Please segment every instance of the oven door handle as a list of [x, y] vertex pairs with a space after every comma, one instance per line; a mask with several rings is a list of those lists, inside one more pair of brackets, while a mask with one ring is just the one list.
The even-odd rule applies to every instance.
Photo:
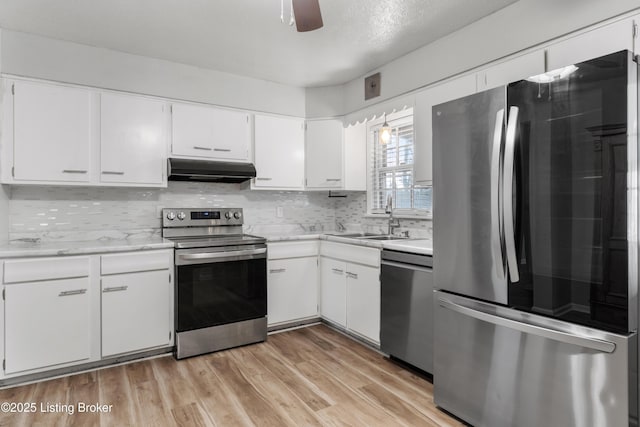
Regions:
[[261, 249], [245, 250], [234, 251], [218, 252], [213, 252], [190, 254], [186, 254], [178, 255], [179, 259], [187, 261], [195, 261], [218, 260], [226, 258], [233, 258], [243, 256], [251, 256], [255, 255], [266, 254], [267, 248], [259, 248]]

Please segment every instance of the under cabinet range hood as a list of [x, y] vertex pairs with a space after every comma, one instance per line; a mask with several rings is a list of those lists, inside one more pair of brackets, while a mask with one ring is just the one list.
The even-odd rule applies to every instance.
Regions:
[[213, 182], [236, 183], [240, 183], [256, 177], [256, 170], [254, 165], [250, 163], [241, 163], [227, 162], [208, 160], [194, 160], [190, 159], [168, 158], [168, 180], [193, 181]]

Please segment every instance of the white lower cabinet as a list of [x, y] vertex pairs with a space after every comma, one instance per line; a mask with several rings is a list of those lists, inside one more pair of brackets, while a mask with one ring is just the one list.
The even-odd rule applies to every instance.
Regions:
[[347, 328], [376, 342], [379, 342], [380, 330], [380, 283], [379, 279], [380, 269], [372, 267], [355, 264], [347, 264], [345, 273], [347, 282], [346, 289], [346, 306]]
[[0, 378], [17, 377], [76, 365], [96, 362], [103, 358], [173, 345], [173, 249], [164, 249], [104, 255], [39, 257], [5, 260], [0, 266], [4, 298], [0, 311], [0, 332], [4, 349], [4, 369], [0, 373]]
[[101, 260], [101, 313], [102, 357], [106, 357], [169, 345], [171, 341], [172, 331], [172, 251], [158, 251], [102, 255]]
[[157, 271], [129, 273], [103, 277], [101, 281], [102, 301], [102, 356], [106, 357], [166, 345], [170, 342], [169, 294], [169, 286], [168, 273], [165, 269]]
[[379, 343], [380, 329], [380, 250], [352, 245], [329, 242], [322, 242], [320, 249], [321, 303], [321, 313], [322, 317], [340, 326], [375, 343]]
[[308, 241], [306, 242], [277, 242], [268, 244], [267, 278], [268, 282], [268, 325], [274, 325], [311, 318], [318, 316], [318, 241]]
[[5, 287], [5, 373], [9, 374], [87, 360], [90, 356], [90, 289], [88, 277], [11, 284]]

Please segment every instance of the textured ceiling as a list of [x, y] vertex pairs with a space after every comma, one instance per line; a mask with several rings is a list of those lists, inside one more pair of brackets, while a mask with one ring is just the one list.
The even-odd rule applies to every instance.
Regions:
[[[378, 67], [515, 2], [515, 0], [319, 0], [324, 22], [323, 29], [306, 33], [297, 33], [294, 28], [280, 22], [280, 0], [0, 0], [0, 27], [141, 55], [303, 87], [339, 84], [361, 76]], [[288, 20], [290, 0], [285, 0], [285, 20]]]

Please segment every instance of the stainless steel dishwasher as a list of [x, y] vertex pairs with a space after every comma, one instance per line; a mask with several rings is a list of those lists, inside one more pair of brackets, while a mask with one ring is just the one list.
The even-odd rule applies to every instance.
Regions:
[[433, 285], [432, 256], [383, 249], [381, 259], [381, 351], [393, 357], [408, 363], [428, 373], [432, 373], [433, 365]]

